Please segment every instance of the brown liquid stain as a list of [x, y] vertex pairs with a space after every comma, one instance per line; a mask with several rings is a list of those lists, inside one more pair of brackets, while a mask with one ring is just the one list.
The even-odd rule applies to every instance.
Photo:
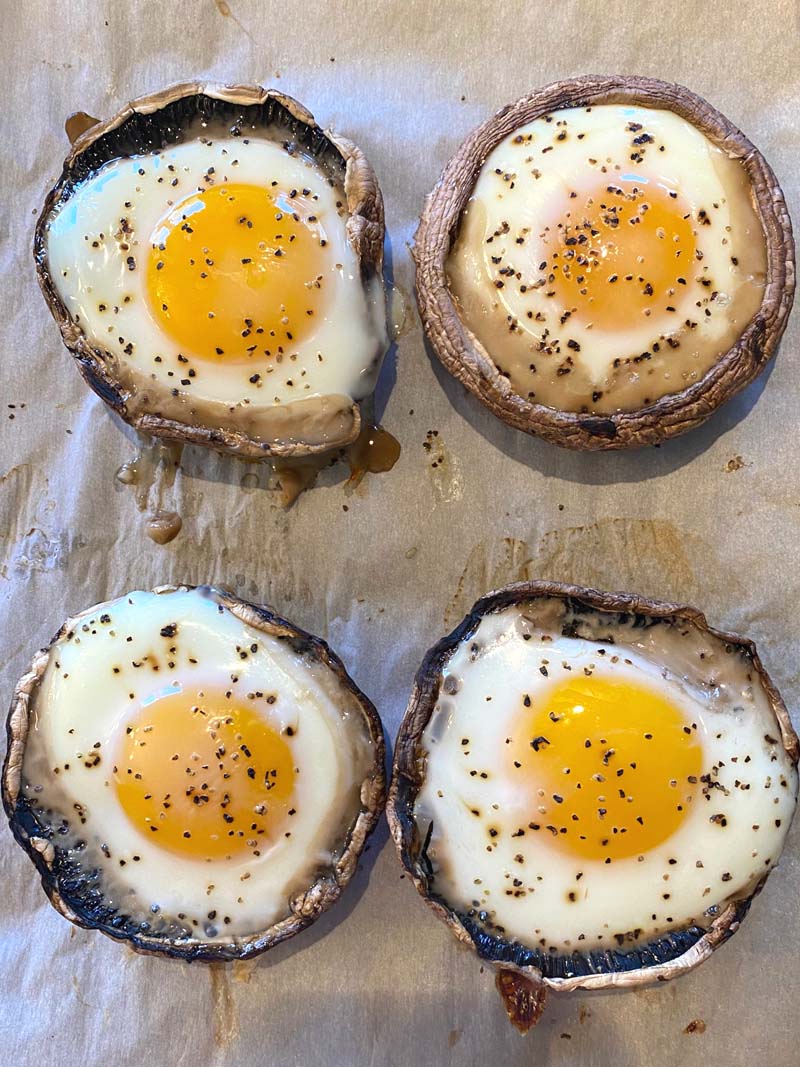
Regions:
[[310, 488], [315, 482], [322, 465], [313, 461], [274, 466], [277, 479], [277, 486], [280, 506], [284, 509], [290, 508], [304, 491]]
[[146, 520], [145, 529], [148, 537], [159, 545], [164, 545], [175, 539], [182, 527], [182, 519], [176, 512], [158, 510]]
[[448, 1047], [452, 1049], [460, 1040], [462, 1035], [462, 1031], [458, 1029], [453, 1029], [449, 1032], [448, 1039]]
[[[142, 439], [139, 452], [133, 459], [124, 463], [118, 468], [115, 477], [121, 484], [135, 486], [136, 506], [140, 512], [151, 511], [145, 525], [147, 535], [158, 544], [167, 544], [180, 532], [182, 521], [175, 511], [163, 506], [164, 493], [174, 487], [184, 445], [178, 442], [163, 441], [159, 439]], [[151, 505], [151, 494], [155, 488], [155, 498]]]
[[401, 447], [399, 441], [383, 427], [371, 423], [363, 425], [357, 440], [345, 449], [345, 458], [351, 471], [347, 484], [352, 487], [357, 486], [367, 473], [384, 473], [389, 471], [396, 465], [401, 453]]
[[[367, 473], [383, 473], [392, 469], [400, 456], [401, 446], [391, 434], [380, 426], [365, 422], [357, 439], [338, 454], [349, 466], [350, 474], [345, 484], [346, 491], [350, 492], [358, 487]], [[328, 452], [315, 457], [274, 463], [275, 480], [274, 487], [278, 489], [280, 506], [285, 510], [290, 508], [302, 493], [314, 485], [320, 471], [337, 462], [337, 452]]]
[[693, 1033], [702, 1034], [706, 1032], [706, 1023], [701, 1019], [694, 1019], [684, 1028], [684, 1034], [695, 1034]]
[[741, 455], [736, 455], [729, 460], [724, 468], [725, 473], [731, 473], [739, 470], [747, 465], [745, 461]]
[[231, 964], [233, 980], [239, 983], [248, 984], [251, 980], [253, 974], [258, 964], [258, 960], [236, 960]]
[[137, 484], [139, 476], [138, 464], [136, 460], [124, 462], [118, 469], [115, 475], [116, 479], [122, 484], [127, 485], [133, 485]]
[[226, 964], [211, 963], [209, 967], [211, 979], [211, 989], [213, 1004], [214, 1042], [217, 1047], [226, 1048], [239, 1036], [239, 1017], [231, 983], [231, 976]]
[[99, 123], [100, 120], [82, 111], [77, 111], [69, 116], [65, 122], [65, 132], [71, 144], [74, 144], [77, 139], [84, 133]]
[[151, 491], [155, 487], [157, 491], [157, 506], [160, 507], [163, 489], [171, 489], [174, 485], [184, 445], [176, 442], [166, 442], [155, 439], [142, 441], [139, 452], [133, 459], [122, 464], [118, 469], [115, 476], [121, 484], [137, 486], [136, 503], [140, 511], [147, 510]]

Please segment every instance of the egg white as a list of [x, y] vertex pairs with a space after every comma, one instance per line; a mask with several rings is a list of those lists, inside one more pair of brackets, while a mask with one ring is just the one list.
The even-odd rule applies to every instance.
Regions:
[[[455, 907], [473, 915], [484, 913], [492, 925], [529, 947], [562, 952], [620, 947], [695, 923], [706, 927], [717, 906], [748, 894], [777, 862], [795, 807], [798, 783], [796, 770], [784, 750], [768, 698], [748, 663], [716, 640], [693, 642], [661, 625], [642, 632], [602, 622], [597, 641], [566, 637], [534, 627], [524, 610], [513, 607], [484, 617], [474, 634], [458, 647], [444, 671], [441, 695], [422, 740], [426, 758], [425, 779], [415, 805], [422, 836], [433, 822], [429, 853], [434, 869], [433, 889]], [[531, 818], [531, 804], [500, 764], [503, 739], [519, 734], [522, 694], [529, 693], [535, 706], [550, 687], [568, 677], [568, 667], [580, 675], [586, 667], [598, 678], [621, 679], [647, 685], [684, 712], [687, 722], [696, 722], [703, 750], [703, 768], [720, 786], [699, 791], [676, 833], [644, 855], [604, 862], [576, 857], [548, 845], [548, 836], [533, 833], [511, 836]], [[524, 896], [506, 895], [518, 879]], [[710, 818], [724, 812], [725, 824]], [[616, 644], [602, 641], [610, 632]], [[501, 831], [491, 838], [490, 826]]]
[[[363, 280], [355, 253], [346, 237], [345, 193], [309, 155], [289, 154], [279, 142], [263, 134], [235, 138], [223, 132], [211, 138], [207, 129], [200, 136], [155, 152], [110, 161], [79, 185], [69, 198], [57, 203], [46, 224], [47, 260], [52, 281], [69, 314], [93, 343], [108, 351], [118, 368], [156, 397], [170, 398], [175, 388], [194, 405], [250, 406], [246, 416], [253, 422], [260, 410], [319, 397], [361, 399], [372, 390], [386, 342], [386, 311], [381, 279]], [[187, 380], [186, 367], [177, 358], [181, 349], [163, 330], [150, 310], [146, 288], [146, 270], [151, 234], [170, 207], [190, 194], [228, 181], [270, 188], [277, 181], [277, 192], [307, 189], [328, 244], [320, 253], [320, 273], [328, 293], [324, 313], [316, 317], [316, 328], [288, 350], [280, 363], [273, 357], [241, 364], [194, 360], [197, 376]], [[132, 233], [120, 233], [120, 220], [125, 218]], [[255, 369], [262, 374], [259, 383], [249, 381]], [[129, 270], [128, 257], [137, 265]]]
[[[23, 771], [26, 796], [51, 811], [54, 826], [64, 817], [71, 825], [65, 844], [78, 836], [86, 842], [85, 862], [102, 864], [104, 892], [124, 913], [168, 920], [182, 914], [196, 935], [206, 942], [256, 933], [289, 914], [289, 898], [313, 883], [316, 870], [328, 865], [359, 809], [359, 787], [372, 761], [372, 743], [363, 727], [336, 704], [338, 679], [328, 678], [328, 668], [314, 668], [285, 642], [245, 625], [207, 589], [161, 593], [137, 592], [94, 608], [80, 616], [76, 628], [53, 645], [36, 700]], [[255, 858], [251, 853], [211, 862], [182, 857], [160, 847], [127, 817], [115, 790], [112, 767], [126, 724], [148, 698], [176, 687], [229, 691], [244, 704], [255, 689], [278, 697], [272, 705], [259, 701], [251, 705], [289, 744], [296, 767], [290, 837], [280, 835]], [[176, 636], [161, 637], [160, 629], [177, 624]], [[80, 805], [84, 823], [77, 820], [75, 804]], [[259, 646], [243, 659], [239, 651]]]
[[[447, 267], [467, 324], [520, 393], [555, 408], [615, 410], [614, 395], [624, 380], [639, 405], [694, 383], [731, 346], [761, 302], [766, 262], [763, 236], [752, 206], [752, 196], [743, 168], [705, 137], [699, 129], [673, 112], [619, 104], [560, 110], [524, 125], [504, 138], [487, 156], [471, 194]], [[675, 286], [674, 313], [631, 314], [613, 330], [594, 327], [578, 314], [562, 321], [563, 304], [545, 295], [551, 286], [541, 284], [539, 264], [550, 259], [562, 214], [571, 193], [586, 194], [607, 183], [644, 188], [654, 184], [678, 192], [690, 212], [700, 258], [683, 266], [687, 284]], [[588, 381], [588, 395], [571, 396], [576, 372], [545, 382], [568, 357], [579, 372], [582, 390]], [[667, 369], [653, 372], [653, 366], [625, 363], [650, 350], [656, 340], [665, 351], [658, 357]], [[633, 149], [643, 157], [632, 160], [632, 129], [644, 129], [654, 140]], [[591, 404], [593, 388], [605, 394], [601, 404]], [[681, 349], [669, 350], [667, 337], [679, 341]], [[509, 267], [519, 276], [498, 274]], [[622, 397], [622, 408], [629, 406], [627, 395]]]

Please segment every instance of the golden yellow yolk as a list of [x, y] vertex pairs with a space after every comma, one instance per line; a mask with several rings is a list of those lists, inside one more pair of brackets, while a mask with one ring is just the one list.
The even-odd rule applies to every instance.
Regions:
[[688, 813], [701, 771], [702, 749], [695, 725], [687, 721], [679, 709], [654, 690], [632, 682], [586, 677], [558, 685], [525, 712], [523, 737], [516, 736], [510, 774], [522, 775], [521, 788], [532, 792], [530, 828], [542, 832], [550, 846], [583, 859], [609, 861], [645, 854], [666, 840], [676, 831]]
[[552, 295], [575, 320], [596, 330], [616, 332], [643, 316], [654, 316], [654, 324], [675, 317], [678, 326], [679, 307], [695, 274], [696, 241], [690, 209], [676, 192], [654, 183], [623, 182], [615, 179], [586, 196], [568, 200], [551, 240], [555, 248], [540, 270], [547, 278], [546, 292]]
[[330, 252], [312, 200], [294, 190], [288, 192], [244, 184], [229, 183], [197, 192], [172, 209], [153, 232], [147, 268], [148, 297], [153, 315], [184, 356], [217, 362], [263, 363], [292, 350], [313, 331], [324, 306]]
[[289, 744], [250, 706], [227, 699], [224, 694], [175, 692], [145, 704], [127, 725], [114, 770], [114, 780], [118, 798], [131, 823], [158, 845], [186, 857], [200, 860], [256, 854], [283, 830], [294, 789], [294, 764]]

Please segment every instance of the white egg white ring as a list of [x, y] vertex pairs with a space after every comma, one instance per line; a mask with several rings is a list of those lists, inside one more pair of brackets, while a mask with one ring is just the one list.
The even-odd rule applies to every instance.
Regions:
[[[614, 394], [626, 383], [624, 411], [633, 396], [640, 406], [693, 384], [736, 342], [759, 304], [764, 285], [763, 266], [755, 250], [764, 237], [753, 211], [745, 171], [690, 122], [671, 111], [623, 104], [603, 104], [585, 108], [566, 108], [528, 122], [504, 138], [487, 156], [471, 194], [448, 270], [466, 320], [519, 392], [554, 407], [573, 410], [578, 397], [586, 404], [603, 399], [599, 410], [614, 410]], [[598, 185], [613, 208], [615, 194], [658, 187], [677, 198], [690, 221], [697, 244], [697, 258], [683, 250], [684, 260], [674, 260], [674, 250], [665, 238], [664, 259], [673, 261], [677, 280], [661, 306], [631, 314], [610, 329], [591, 323], [591, 310], [578, 304], [574, 315], [553, 298], [549, 264], [560, 243], [559, 225], [570, 205], [597, 194]], [[621, 286], [643, 287], [607, 272]], [[620, 244], [624, 249], [627, 224], [620, 226]], [[571, 387], [576, 370], [582, 384]]]
[[[221, 404], [236, 408], [247, 404], [251, 420], [259, 409], [320, 397], [360, 399], [371, 391], [385, 339], [385, 308], [380, 278], [364, 283], [356, 255], [348, 239], [341, 206], [344, 196], [312, 158], [298, 153], [291, 155], [274, 138], [252, 134], [246, 137], [195, 138], [153, 153], [111, 161], [79, 185], [68, 201], [57, 203], [46, 224], [47, 260], [52, 283], [69, 314], [91, 342], [110, 351], [123, 372], [169, 397], [176, 388], [194, 404]], [[151, 236], [171, 205], [194, 192], [232, 181], [270, 188], [272, 180], [284, 191], [308, 189], [329, 247], [320, 250], [323, 282], [329, 289], [325, 310], [312, 334], [287, 347], [281, 362], [266, 356], [243, 365], [195, 360], [164, 333], [150, 308], [144, 283]], [[124, 217], [132, 233], [122, 232], [119, 224]], [[179, 353], [189, 358], [189, 364], [178, 360]]]

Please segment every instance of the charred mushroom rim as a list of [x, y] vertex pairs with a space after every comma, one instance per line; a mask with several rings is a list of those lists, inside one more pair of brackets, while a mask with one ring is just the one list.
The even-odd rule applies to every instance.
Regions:
[[250, 85], [223, 85], [194, 82], [176, 85], [130, 102], [109, 120], [93, 125], [75, 140], [56, 185], [48, 194], [35, 229], [34, 254], [38, 279], [44, 298], [85, 381], [121, 418], [142, 433], [253, 458], [291, 458], [323, 453], [351, 444], [359, 435], [362, 419], [361, 402], [354, 400], [322, 442], [289, 433], [267, 440], [235, 427], [193, 419], [192, 407], [187, 398], [186, 416], [180, 419], [160, 413], [158, 400], [138, 395], [120, 372], [119, 360], [111, 351], [90, 342], [69, 314], [54, 285], [48, 265], [45, 225], [53, 209], [71, 197], [75, 189], [108, 161], [142, 152], [153, 152], [182, 141], [186, 128], [196, 121], [222, 121], [235, 131], [239, 126], [278, 127], [286, 131], [288, 149], [312, 156], [320, 166], [344, 185], [347, 212], [346, 237], [360, 266], [363, 280], [382, 279], [384, 230], [383, 202], [377, 179], [367, 159], [355, 144], [320, 128], [311, 113], [294, 99], [278, 91]]
[[[503, 108], [471, 134], [448, 163], [425, 205], [414, 243], [417, 300], [427, 337], [443, 366], [499, 418], [518, 429], [574, 450], [607, 450], [650, 445], [675, 436], [704, 422], [718, 406], [752, 382], [767, 364], [783, 332], [792, 304], [795, 285], [794, 241], [784, 195], [769, 165], [743, 133], [699, 96], [678, 85], [634, 76], [586, 76], [550, 84]], [[749, 179], [766, 246], [767, 274], [762, 304], [734, 345], [694, 384], [637, 410], [600, 414], [565, 411], [533, 402], [516, 392], [483, 345], [463, 322], [448, 283], [446, 265], [463, 213], [487, 156], [504, 138], [523, 125], [562, 109], [621, 103], [672, 111], [692, 124], [732, 159], [740, 160]]]
[[761, 663], [752, 640], [711, 628], [700, 610], [628, 594], [603, 592], [583, 587], [543, 581], [516, 583], [482, 597], [460, 625], [427, 653], [417, 673], [410, 700], [396, 740], [392, 783], [387, 804], [387, 817], [401, 862], [427, 904], [457, 938], [496, 970], [496, 985], [512, 1023], [524, 1033], [539, 1020], [549, 992], [637, 988], [676, 977], [695, 968], [737, 930], [754, 896], [765, 883], [766, 874], [749, 898], [732, 900], [703, 928], [696, 925], [668, 932], [649, 943], [626, 950], [601, 950], [554, 955], [496, 935], [437, 895], [432, 885], [432, 868], [426, 853], [430, 832], [423, 837], [415, 819], [415, 803], [426, 776], [426, 756], [421, 740], [438, 700], [443, 671], [459, 646], [473, 635], [484, 616], [542, 598], [559, 598], [567, 609], [564, 637], [575, 636], [575, 621], [596, 613], [606, 613], [609, 619], [645, 628], [659, 622], [693, 628], [699, 633], [716, 638], [748, 659], [760, 680], [780, 730], [780, 741], [793, 765], [797, 765], [800, 746], [784, 702]]
[[[281, 943], [312, 924], [337, 901], [355, 873], [362, 849], [383, 811], [386, 791], [385, 746], [381, 721], [373, 704], [355, 685], [338, 656], [322, 640], [300, 629], [263, 606], [257, 606], [212, 586], [207, 590], [243, 623], [285, 643], [311, 665], [326, 667], [335, 677], [349, 705], [345, 712], [360, 715], [374, 748], [374, 760], [360, 786], [360, 808], [329, 866], [318, 870], [314, 883], [287, 902], [291, 913], [262, 932], [224, 942], [207, 942], [194, 937], [177, 940], [152, 935], [120, 910], [110, 910], [103, 902], [99, 871], [86, 871], [58, 845], [51, 829], [44, 829], [23, 793], [23, 762], [28, 734], [40, 687], [54, 644], [92, 614], [91, 608], [67, 620], [47, 647], [39, 651], [16, 686], [7, 722], [7, 752], [2, 773], [2, 800], [14, 837], [32, 860], [39, 873], [45, 893], [57, 911], [80, 928], [95, 929], [116, 940], [127, 942], [135, 951], [188, 961], [221, 962], [249, 959]], [[156, 593], [192, 590], [192, 586], [158, 586]]]

